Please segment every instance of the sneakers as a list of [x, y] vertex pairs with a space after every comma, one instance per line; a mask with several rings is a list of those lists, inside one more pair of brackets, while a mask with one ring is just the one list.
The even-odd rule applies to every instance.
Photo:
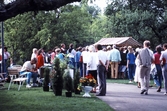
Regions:
[[167, 95], [167, 92], [165, 92], [164, 95]]
[[27, 84], [26, 87], [27, 88], [31, 88], [31, 85]]
[[33, 82], [32, 87], [38, 87], [38, 84], [34, 83]]
[[134, 83], [131, 81], [129, 81], [129, 83]]

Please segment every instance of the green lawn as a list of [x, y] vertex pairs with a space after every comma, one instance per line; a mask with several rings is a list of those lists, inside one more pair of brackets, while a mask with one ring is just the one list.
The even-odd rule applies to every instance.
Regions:
[[[93, 96], [90, 98], [85, 98], [81, 96], [84, 94], [83, 92], [79, 95], [77, 95], [73, 93], [73, 96], [69, 98], [67, 97], [65, 97], [65, 90], [63, 91], [63, 95], [61, 96], [55, 96], [51, 89], [49, 92], [44, 92], [42, 88], [43, 87], [39, 87], [28, 89], [25, 88], [25, 84], [23, 87], [22, 86], [20, 91], [17, 91], [18, 85], [16, 84], [14, 84], [9, 91], [7, 89], [0, 90], [0, 110], [3, 111], [83, 111], [81, 110], [88, 111], [100, 111], [104, 110], [105, 111], [113, 111], [113, 109], [108, 106], [110, 105], [108, 105], [99, 99], [93, 94], [90, 94]], [[5, 85], [6, 89], [8, 86], [8, 83], [6, 83]]]
[[[71, 98], [65, 97], [65, 90], [63, 91], [63, 95], [61, 96], [55, 96], [51, 89], [49, 92], [44, 92], [42, 88], [43, 87], [39, 87], [28, 89], [25, 88], [25, 84], [23, 87], [22, 86], [20, 91], [17, 91], [18, 85], [16, 84], [13, 85], [9, 91], [7, 90], [8, 84], [7, 82], [5, 85], [6, 89], [0, 90], [0, 110], [3, 111], [38, 111], [36, 110], [43, 111], [83, 111], [81, 110], [88, 111], [114, 111], [113, 109], [108, 106], [110, 105], [108, 105], [99, 99], [93, 94], [91, 93], [92, 98], [85, 98], [81, 96], [85, 93], [81, 92], [80, 96], [73, 93], [73, 95]], [[128, 81], [129, 83], [128, 79], [107, 79], [107, 83], [112, 83], [129, 84]], [[129, 85], [137, 85], [137, 83], [133, 83]], [[153, 85], [153, 81], [151, 80], [150, 84]]]

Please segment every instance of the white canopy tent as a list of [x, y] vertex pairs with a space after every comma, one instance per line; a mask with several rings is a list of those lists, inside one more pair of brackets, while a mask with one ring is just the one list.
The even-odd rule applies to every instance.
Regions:
[[94, 44], [100, 44], [104, 46], [113, 45], [114, 44], [118, 46], [127, 46], [138, 47], [143, 45], [141, 44], [137, 41], [131, 37], [116, 37], [114, 38], [103, 38], [101, 39], [97, 42]]

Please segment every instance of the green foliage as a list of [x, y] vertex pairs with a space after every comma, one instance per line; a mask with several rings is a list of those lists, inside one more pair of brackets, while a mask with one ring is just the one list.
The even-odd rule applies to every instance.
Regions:
[[67, 61], [65, 60], [60, 62], [60, 67], [63, 72], [66, 68], [67, 70]]
[[80, 46], [84, 46], [95, 43], [94, 42], [94, 37], [91, 33], [90, 31], [90, 27], [92, 24], [92, 19], [96, 19], [92, 17], [93, 12], [97, 12], [94, 14], [97, 16], [99, 10], [97, 8], [93, 9], [88, 7], [88, 5], [80, 5], [82, 6], [74, 5], [67, 5], [62, 7], [58, 10], [48, 11], [39, 11], [35, 16], [33, 12], [29, 12], [12, 18], [5, 21], [4, 26], [5, 24], [5, 37], [4, 35], [5, 42], [5, 46], [7, 46], [12, 58], [13, 58], [15, 64], [19, 61], [31, 60], [30, 59], [32, 52], [32, 50], [35, 46], [37, 49], [42, 48], [44, 48], [46, 52], [47, 51], [52, 50], [55, 46], [59, 46], [62, 42], [66, 44], [72, 43], [76, 44], [76, 47]]
[[67, 69], [64, 73], [63, 75], [64, 87], [68, 92], [71, 92], [73, 89], [73, 81], [70, 75], [70, 71]]
[[[83, 110], [87, 111], [101, 111], [101, 109], [105, 110], [106, 111], [114, 111], [111, 107], [104, 102], [92, 95], [92, 98], [84, 98], [80, 97], [83, 95], [76, 95], [69, 99], [68, 100], [65, 96], [65, 90], [63, 90], [62, 96], [56, 96], [51, 92], [44, 92], [41, 87], [31, 88], [29, 91], [24, 85], [19, 92], [18, 89], [17, 91], [18, 85], [14, 84], [10, 90], [11, 91], [5, 90], [0, 90], [1, 91], [0, 94], [1, 101], [3, 101], [0, 105], [2, 111], [34, 111], [38, 110], [43, 111], [76, 111], [85, 109]], [[8, 87], [9, 84], [7, 83], [6, 82], [5, 87]], [[92, 106], [96, 106], [97, 107], [92, 107]]]
[[52, 85], [54, 93], [56, 91], [62, 91], [63, 87], [63, 74], [64, 70], [63, 72], [60, 67], [60, 62], [59, 58], [55, 58], [53, 63], [53, 67], [56, 72], [55, 73], [53, 76], [52, 81]]
[[44, 70], [44, 77], [43, 86], [45, 87], [49, 85], [50, 80], [49, 76], [50, 72], [50, 69], [46, 67]]
[[75, 70], [77, 71], [74, 73], [74, 90], [76, 91], [80, 82], [79, 83], [80, 78], [80, 74], [79, 70]]
[[107, 23], [110, 28], [107, 29], [107, 34], [111, 35], [109, 36], [111, 37], [124, 36], [131, 36], [141, 43], [145, 40], [147, 39], [151, 41], [152, 45], [152, 47], [154, 47], [159, 44], [162, 44], [163, 42], [167, 37], [167, 31], [166, 33], [167, 27], [167, 16], [166, 11], [167, 9], [165, 0], [159, 1], [160, 0], [149, 1], [151, 0], [146, 1], [140, 0], [129, 0], [129, 1], [125, 3], [124, 1], [120, 0], [113, 0], [107, 7], [107, 8], [105, 12], [106, 15], [108, 20], [108, 23]]

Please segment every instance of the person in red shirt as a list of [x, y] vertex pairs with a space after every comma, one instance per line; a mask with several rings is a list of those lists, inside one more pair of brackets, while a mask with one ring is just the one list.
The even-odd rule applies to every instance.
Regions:
[[157, 92], [160, 92], [162, 87], [162, 72], [161, 63], [159, 59], [160, 59], [162, 48], [159, 44], [156, 48], [156, 53], [154, 55], [154, 63], [156, 67], [157, 73], [154, 77], [154, 79], [156, 83], [156, 84], [158, 87]]
[[40, 69], [43, 65], [44, 67], [44, 59], [42, 49], [39, 49], [37, 55], [37, 62], [36, 67], [39, 71], [39, 75], [40, 73]]

